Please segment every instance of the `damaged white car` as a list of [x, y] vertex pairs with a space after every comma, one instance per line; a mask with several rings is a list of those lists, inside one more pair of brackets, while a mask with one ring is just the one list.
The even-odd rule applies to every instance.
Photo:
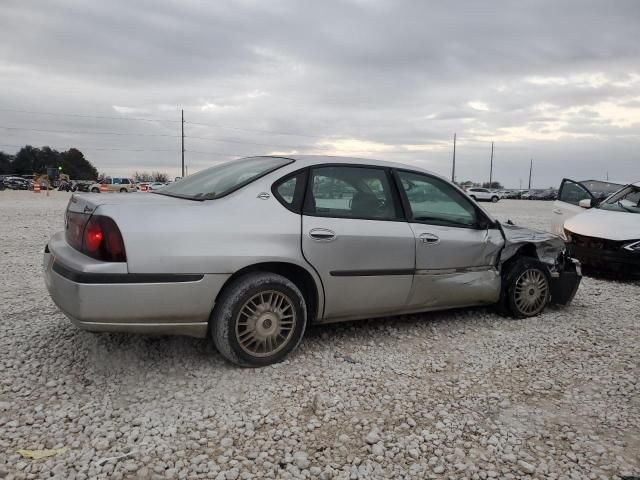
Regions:
[[558, 200], [554, 206], [554, 211], [559, 217], [554, 226], [555, 231], [564, 235], [568, 242], [568, 247], [574, 256], [586, 267], [600, 273], [616, 273], [635, 276], [640, 275], [640, 182], [622, 186], [617, 182], [576, 182], [565, 178], [561, 186]]
[[550, 302], [564, 304], [572, 300], [581, 278], [579, 264], [566, 255], [564, 241], [557, 236], [497, 222], [458, 187], [437, 175], [408, 165], [351, 158], [308, 156], [247, 158], [212, 167], [148, 195], [74, 195], [67, 206], [65, 231], [52, 236], [44, 252], [45, 282], [54, 301], [76, 326], [88, 330], [211, 336], [219, 352], [230, 361], [245, 366], [267, 365], [281, 360], [300, 343], [307, 325], [460, 307], [495, 305], [515, 318], [538, 315]]

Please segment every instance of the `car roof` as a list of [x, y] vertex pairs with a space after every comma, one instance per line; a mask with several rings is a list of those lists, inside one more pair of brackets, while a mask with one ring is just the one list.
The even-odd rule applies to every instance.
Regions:
[[[586, 179], [587, 180], [582, 180], [578, 182], [581, 183], [585, 183], [592, 182], [605, 183], [616, 184], [622, 186], [624, 186], [629, 184], [632, 183], [628, 181], [610, 180]], [[640, 182], [637, 182], [633, 185], [637, 185], [640, 184]]]
[[398, 162], [356, 157], [321, 155], [266, 155], [257, 157], [267, 157], [286, 158], [295, 160], [297, 167], [304, 167], [322, 164], [343, 164], [366, 165], [405, 169], [419, 171], [443, 178], [441, 175], [412, 164], [402, 163]]

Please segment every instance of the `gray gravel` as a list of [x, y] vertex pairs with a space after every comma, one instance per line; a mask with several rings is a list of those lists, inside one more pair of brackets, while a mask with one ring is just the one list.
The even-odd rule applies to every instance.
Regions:
[[[640, 285], [586, 278], [571, 308], [549, 310], [536, 318], [518, 321], [501, 318], [488, 309], [472, 309], [310, 328], [298, 351], [282, 364], [257, 370], [236, 369], [221, 360], [209, 341], [174, 337], [151, 337], [85, 333], [74, 328], [50, 301], [41, 277], [41, 253], [49, 235], [61, 228], [67, 193], [40, 194], [0, 191], [0, 478], [122, 479], [183, 478], [243, 479], [252, 478], [445, 478], [458, 479], [515, 478], [596, 479], [640, 474], [639, 327]], [[544, 228], [550, 220], [551, 203], [503, 200], [487, 207], [500, 218]], [[66, 447], [68, 452], [38, 461], [23, 459], [16, 450]]]

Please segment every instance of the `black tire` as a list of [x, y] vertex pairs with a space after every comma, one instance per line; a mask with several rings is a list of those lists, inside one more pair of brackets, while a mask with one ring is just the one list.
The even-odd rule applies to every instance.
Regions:
[[499, 201], [499, 197], [495, 196], [492, 196], [491, 201], [493, 203], [497, 203]]
[[[307, 309], [304, 297], [296, 285], [283, 276], [266, 272], [253, 272], [240, 277], [227, 286], [217, 301], [210, 319], [210, 331], [212, 339], [217, 349], [224, 358], [233, 363], [245, 367], [259, 367], [273, 364], [282, 360], [299, 345], [305, 332], [307, 320]], [[270, 342], [277, 341], [285, 327], [277, 322], [282, 320], [274, 317], [275, 313], [268, 309], [263, 310], [259, 319], [243, 315], [246, 307], [250, 304], [258, 311], [270, 302], [262, 303], [255, 307], [255, 298], [261, 294], [265, 296], [275, 293], [286, 298], [290, 305], [288, 312], [293, 311], [293, 325], [289, 330], [286, 337], [273, 353], [265, 352], [250, 352], [251, 348], [258, 348], [258, 343], [253, 347], [248, 346], [251, 336], [258, 338], [258, 322], [262, 321], [261, 327], [272, 328], [273, 317], [273, 328], [279, 329], [277, 338], [270, 336]], [[263, 343], [266, 351], [267, 342]], [[246, 322], [247, 326], [241, 325]], [[253, 323], [252, 328], [248, 326]], [[253, 333], [249, 332], [253, 328]]]
[[121, 188], [120, 191], [120, 193], [127, 193], [127, 189], [125, 188]]
[[100, 193], [100, 189], [99, 188], [95, 188], [95, 187], [91, 189], [91, 192], [94, 193]]
[[474, 195], [470, 195], [471, 198], [475, 201], [477, 201], [476, 197]]
[[[547, 267], [536, 259], [522, 256], [509, 265], [506, 271], [503, 271], [501, 297], [498, 306], [499, 313], [517, 318], [526, 318], [535, 316], [541, 313], [549, 303], [551, 298], [551, 279]], [[533, 283], [528, 281], [534, 279]]]

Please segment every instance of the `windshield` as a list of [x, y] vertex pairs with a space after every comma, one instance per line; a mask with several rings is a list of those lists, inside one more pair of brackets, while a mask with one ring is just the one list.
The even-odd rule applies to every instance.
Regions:
[[599, 205], [598, 208], [605, 210], [633, 213], [640, 213], [640, 186], [629, 185]]
[[616, 192], [621, 189], [625, 185], [619, 183], [602, 181], [594, 180], [588, 180], [580, 182], [582, 186], [586, 188], [592, 194], [595, 199], [601, 200]]
[[279, 157], [251, 157], [225, 163], [206, 169], [163, 188], [154, 193], [188, 199], [197, 200], [206, 200], [218, 198], [240, 188], [265, 175], [285, 165], [293, 162], [293, 160]]

